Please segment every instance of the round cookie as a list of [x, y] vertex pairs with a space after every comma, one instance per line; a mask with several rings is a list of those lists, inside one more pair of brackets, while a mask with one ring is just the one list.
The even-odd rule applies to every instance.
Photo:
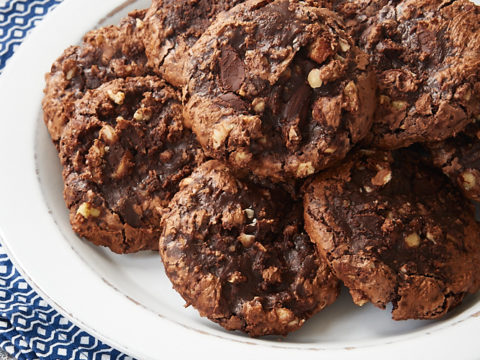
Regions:
[[480, 258], [480, 226], [474, 219], [472, 206], [458, 191], [441, 172], [416, 160], [420, 155], [409, 150], [394, 152], [358, 151], [338, 168], [328, 170], [318, 176], [304, 188], [305, 228], [321, 254], [329, 263], [334, 273], [349, 289], [355, 303], [360, 306], [369, 301], [383, 309], [388, 302], [393, 304], [392, 316], [394, 320], [438, 318], [460, 303], [466, 294], [478, 291], [480, 287], [480, 276], [478, 269]]
[[339, 291], [338, 282], [326, 265], [317, 255], [315, 248], [304, 231], [301, 203], [292, 202], [286, 194], [238, 181], [224, 164], [212, 159], [197, 168], [190, 177], [183, 180], [177, 193], [170, 204], [170, 210], [162, 219], [163, 233], [160, 239], [160, 251], [167, 273], [175, 288], [189, 305], [193, 305], [199, 313], [229, 330], [241, 330], [252, 336], [275, 334], [284, 335], [301, 327], [308, 318], [335, 301]]
[[153, 0], [151, 5], [145, 17], [145, 26], [142, 32], [149, 65], [163, 78], [175, 86], [181, 87], [186, 83], [183, 74], [184, 65], [188, 58], [188, 51], [205, 31], [219, 12], [229, 9], [244, 0]]
[[290, 178], [303, 178], [329, 166], [344, 157], [353, 145], [366, 135], [373, 119], [375, 80], [368, 66], [367, 55], [357, 49], [344, 30], [340, 19], [329, 10], [308, 6], [302, 2], [283, 0], [268, 1], [250, 0], [220, 15], [193, 47], [185, 75], [189, 80], [184, 92], [186, 101], [185, 114], [187, 125], [191, 127], [209, 156], [225, 161], [235, 169], [248, 169], [256, 176], [282, 182]]
[[147, 61], [142, 41], [138, 36], [139, 28], [143, 27], [143, 19], [145, 11], [131, 12], [118, 26], [108, 26], [88, 32], [79, 46], [70, 46], [63, 53], [52, 65], [50, 73], [46, 74], [46, 86], [44, 91], [45, 95], [42, 104], [44, 115], [44, 120], [53, 142], [58, 145], [64, 128], [72, 115], [75, 101], [83, 96], [88, 89], [94, 89], [106, 82], [118, 78], [125, 78], [129, 76], [143, 76], [149, 72], [146, 66]]
[[438, 167], [458, 185], [466, 197], [477, 202], [480, 201], [480, 123], [476, 122], [468, 126], [465, 131], [452, 138], [436, 143], [426, 144], [430, 152], [434, 165]]
[[461, 131], [480, 114], [480, 8], [467, 0], [461, 0], [448, 2], [441, 0], [399, 0], [393, 1], [365, 2], [367, 6], [357, 6], [357, 10], [366, 11], [356, 15], [352, 22], [358, 21], [357, 25], [352, 25], [358, 35], [359, 46], [370, 54], [370, 61], [376, 69], [378, 81], [378, 103], [371, 138], [372, 145], [385, 149], [395, 149], [407, 146], [416, 142], [431, 142], [443, 140]]
[[161, 217], [170, 200], [177, 191], [180, 180], [189, 175], [198, 164], [203, 161], [203, 154], [192, 133], [183, 127], [182, 108], [177, 92], [155, 76], [114, 80], [86, 93], [84, 97], [76, 102], [72, 118], [66, 127], [60, 145], [60, 157], [64, 167], [63, 174], [65, 186], [64, 193], [65, 202], [70, 211], [70, 221], [75, 232], [97, 245], [107, 246], [113, 251], [119, 253], [129, 253], [147, 249], [158, 250], [158, 240], [161, 233], [160, 223]]

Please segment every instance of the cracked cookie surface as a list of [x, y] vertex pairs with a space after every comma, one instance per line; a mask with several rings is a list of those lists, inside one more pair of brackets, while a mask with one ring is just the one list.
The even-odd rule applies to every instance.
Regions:
[[231, 8], [244, 0], [154, 0], [147, 12], [145, 18], [145, 27], [142, 32], [149, 65], [163, 78], [173, 85], [179, 87], [184, 85], [183, 68], [189, 56], [188, 51], [200, 37], [219, 13]]
[[467, 198], [479, 202], [480, 200], [480, 123], [477, 122], [470, 125], [461, 133], [456, 136], [440, 142], [427, 144], [427, 147], [431, 154], [434, 165], [438, 167], [457, 184]]
[[480, 258], [479, 225], [474, 219], [472, 206], [438, 169], [428, 167], [417, 160], [418, 154], [406, 150], [391, 153], [387, 152], [361, 151], [352, 156], [342, 165], [318, 175], [305, 189], [304, 201], [305, 209], [305, 227], [311, 238], [317, 245], [319, 251], [329, 263], [335, 274], [349, 289], [355, 304], [362, 305], [368, 301], [383, 309], [389, 302], [393, 304], [392, 316], [394, 320], [438, 318], [460, 303], [466, 294], [478, 291], [480, 284], [480, 277], [477, 269]]
[[370, 139], [373, 145], [385, 149], [394, 149], [408, 146], [416, 142], [431, 142], [443, 140], [460, 132], [480, 115], [480, 7], [467, 0], [448, 1], [440, 0], [408, 0], [350, 1], [337, 1], [334, 8], [344, 16], [350, 31], [361, 49], [369, 53], [372, 66], [376, 69], [378, 81], [378, 92], [377, 109]]
[[90, 89], [94, 89], [106, 82], [118, 78], [125, 78], [131, 76], [142, 76], [149, 73], [146, 63], [145, 49], [139, 35], [138, 27], [142, 27], [145, 10], [131, 12], [118, 26], [110, 26], [90, 31], [85, 35], [81, 44], [77, 46], [69, 46], [53, 64], [50, 71], [46, 76], [46, 86], [44, 91], [45, 95], [42, 101], [42, 106], [44, 114], [44, 120], [53, 142], [58, 146], [63, 130], [70, 119], [74, 108], [74, 102], [79, 99]]
[[170, 210], [162, 219], [163, 233], [160, 239], [160, 251], [167, 273], [175, 288], [189, 304], [194, 306], [200, 313], [229, 330], [241, 330], [252, 336], [275, 334], [284, 335], [301, 327], [308, 318], [334, 301], [339, 293], [338, 282], [324, 261], [318, 257], [314, 246], [304, 231], [301, 203], [291, 201], [286, 193], [241, 182], [234, 177], [226, 166], [214, 159], [198, 167], [190, 177], [184, 179], [180, 185], [181, 189], [174, 197], [170, 205]]
[[294, 178], [304, 178], [341, 160], [354, 144], [361, 140], [368, 132], [373, 119], [375, 82], [373, 74], [369, 69], [367, 55], [359, 50], [344, 30], [341, 20], [329, 10], [310, 6], [303, 2], [283, 0], [267, 1], [256, 0], [243, 3], [220, 15], [193, 47], [192, 56], [186, 68], [187, 85], [185, 91], [186, 106], [185, 113], [186, 119], [209, 156], [228, 162], [233, 168], [250, 170], [255, 176], [279, 182]]
[[177, 191], [180, 180], [189, 175], [196, 165], [203, 160], [203, 154], [192, 133], [183, 127], [182, 107], [177, 92], [163, 81], [155, 77], [142, 77], [114, 80], [88, 92], [84, 97], [76, 102], [72, 118], [65, 129], [60, 146], [60, 156], [64, 167], [63, 174], [65, 186], [64, 195], [66, 204], [70, 211], [70, 221], [75, 232], [97, 245], [107, 246], [113, 251], [119, 253], [129, 253], [147, 249], [158, 250], [158, 240], [161, 232], [160, 223], [161, 217], [170, 200]]

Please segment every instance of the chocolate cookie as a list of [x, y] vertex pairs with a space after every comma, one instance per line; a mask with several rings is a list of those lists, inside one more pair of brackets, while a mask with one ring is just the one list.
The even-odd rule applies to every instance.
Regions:
[[184, 64], [188, 58], [188, 51], [205, 31], [214, 19], [218, 13], [229, 9], [244, 0], [154, 0], [145, 17], [145, 27], [142, 31], [149, 65], [160, 75], [174, 86], [182, 86], [185, 82], [183, 75]]
[[118, 78], [125, 78], [129, 76], [141, 76], [148, 73], [145, 52], [142, 41], [138, 36], [138, 28], [142, 28], [145, 11], [131, 12], [118, 26], [110, 26], [91, 31], [86, 34], [81, 45], [68, 47], [62, 55], [56, 60], [46, 78], [45, 96], [42, 102], [45, 123], [53, 141], [57, 146], [64, 128], [72, 115], [75, 101], [83, 96], [88, 89], [94, 89], [106, 82]]
[[189, 80], [185, 90], [186, 105], [185, 116], [208, 155], [227, 162], [235, 169], [248, 169], [257, 176], [280, 182], [290, 178], [303, 178], [329, 166], [344, 157], [351, 147], [366, 135], [373, 119], [375, 82], [368, 66], [367, 55], [360, 51], [343, 29], [342, 21], [329, 10], [308, 6], [304, 3], [291, 0], [250, 0], [220, 15], [216, 21], [197, 42], [191, 51], [191, 58], [186, 69], [186, 76]]
[[434, 164], [438, 167], [460, 187], [466, 197], [472, 200], [480, 201], [480, 123], [477, 122], [468, 126], [465, 131], [452, 138], [450, 138], [444, 141], [431, 144], [426, 144], [429, 150]]
[[337, 168], [329, 170], [317, 176], [305, 189], [305, 227], [320, 252], [328, 261], [335, 274], [349, 289], [355, 303], [361, 305], [369, 301], [382, 309], [390, 301], [393, 305], [392, 315], [394, 320], [438, 318], [460, 303], [465, 294], [478, 291], [480, 287], [480, 276], [478, 269], [480, 258], [480, 225], [474, 220], [472, 205], [466, 200], [441, 172], [415, 160], [419, 155], [406, 150], [393, 153], [383, 152], [361, 151]]
[[[371, 63], [376, 68], [378, 80], [378, 105], [372, 132], [372, 145], [386, 149], [393, 149], [407, 146], [415, 142], [430, 142], [443, 140], [461, 131], [480, 114], [480, 8], [467, 0], [448, 1], [440, 0], [399, 0], [381, 1], [342, 1], [343, 6], [337, 6], [340, 12], [349, 18], [351, 27], [357, 35], [359, 46], [370, 54]], [[355, 10], [348, 12], [349, 7]]]
[[389, 3], [390, 0], [331, 0], [329, 6], [334, 11], [340, 15], [343, 19], [350, 35], [354, 38], [354, 40], [358, 43], [363, 32], [376, 21], [377, 15], [380, 10]]
[[229, 330], [241, 330], [252, 336], [272, 334], [285, 334], [299, 328], [311, 316], [333, 302], [339, 293], [338, 282], [325, 263], [318, 257], [314, 246], [304, 232], [301, 203], [293, 203], [285, 193], [241, 182], [234, 178], [226, 166], [215, 160], [210, 160], [195, 170], [191, 176], [183, 180], [177, 193], [170, 204], [170, 211], [162, 217], [163, 233], [160, 239], [160, 251], [167, 273], [175, 288], [189, 305], [193, 305], [200, 313]]
[[64, 197], [70, 212], [70, 221], [75, 232], [97, 245], [107, 246], [115, 253], [128, 253], [148, 249], [158, 249], [158, 240], [161, 233], [160, 219], [170, 200], [177, 191], [180, 180], [189, 175], [195, 166], [202, 161], [202, 151], [191, 132], [183, 128], [182, 107], [176, 91], [155, 76], [114, 80], [88, 92], [84, 97], [76, 102], [72, 118], [66, 127], [60, 145], [60, 155], [64, 169], [63, 173], [65, 184]]

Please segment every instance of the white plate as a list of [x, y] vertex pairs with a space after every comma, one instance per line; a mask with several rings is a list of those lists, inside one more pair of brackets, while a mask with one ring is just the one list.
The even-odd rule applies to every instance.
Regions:
[[362, 308], [354, 306], [345, 290], [337, 302], [313, 318], [300, 330], [285, 338], [251, 339], [238, 333], [227, 332], [215, 324], [200, 318], [194, 309], [184, 309], [182, 299], [172, 290], [157, 254], [149, 253], [119, 256], [80, 239], [70, 230], [67, 211], [63, 202], [59, 161], [43, 124], [40, 107], [44, 82], [43, 77], [56, 57], [69, 45], [79, 42], [85, 32], [95, 27], [117, 22], [128, 10], [149, 6], [147, 1], [89, 0], [78, 1], [67, 0], [46, 18], [19, 49], [0, 79], [0, 234], [13, 261], [24, 276], [49, 303], [79, 326], [114, 347], [140, 359], [157, 359], [173, 356], [180, 359], [184, 356], [242, 359], [258, 358], [262, 356], [285, 358], [300, 356], [304, 359], [324, 357], [348, 358], [379, 357], [386, 354], [391, 358], [478, 358], [480, 354], [480, 294], [467, 297], [463, 305], [441, 321], [391, 321], [389, 311], [382, 311], [368, 305]]

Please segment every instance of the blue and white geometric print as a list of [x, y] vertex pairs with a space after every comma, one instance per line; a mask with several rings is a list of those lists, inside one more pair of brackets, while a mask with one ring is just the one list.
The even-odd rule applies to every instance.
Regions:
[[[98, 340], [73, 324], [57, 312], [40, 297], [23, 278], [15, 268], [5, 252], [0, 241], [0, 348], [17, 359], [24, 360], [40, 359], [57, 360], [128, 360], [132, 358], [123, 354]], [[0, 73], [9, 59], [31, 29], [50, 11], [62, 0], [0, 0]]]
[[0, 73], [7, 61], [13, 54], [16, 48], [23, 40], [30, 30], [34, 28], [37, 22], [41, 20], [45, 15], [57, 5], [63, 1], [59, 0], [10, 0], [4, 1], [0, 0]]
[[42, 359], [68, 360], [72, 359], [85, 360], [128, 360], [132, 358], [121, 353], [104, 344], [76, 326], [57, 312], [39, 296], [21, 276], [10, 261], [1, 244], [0, 245], [0, 347], [15, 358], [23, 360]]

